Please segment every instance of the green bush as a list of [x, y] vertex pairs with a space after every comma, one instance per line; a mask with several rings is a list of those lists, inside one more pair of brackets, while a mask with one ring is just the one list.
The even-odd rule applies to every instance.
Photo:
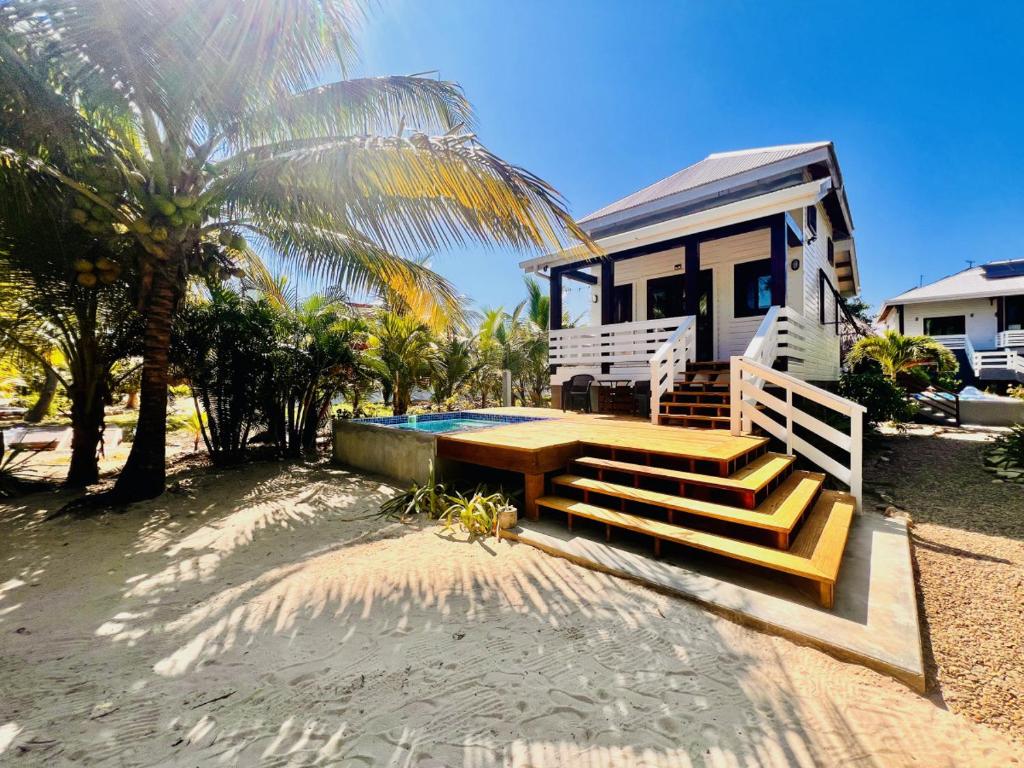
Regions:
[[1010, 462], [1020, 467], [1024, 467], [1024, 424], [1017, 424], [1012, 427], [1010, 432], [997, 438], [996, 445]]
[[874, 366], [863, 366], [859, 370], [846, 372], [841, 377], [838, 388], [839, 395], [866, 407], [865, 421], [872, 427], [884, 422], [904, 423], [912, 420], [917, 410], [917, 406], [908, 400], [906, 391], [883, 374], [880, 369]]

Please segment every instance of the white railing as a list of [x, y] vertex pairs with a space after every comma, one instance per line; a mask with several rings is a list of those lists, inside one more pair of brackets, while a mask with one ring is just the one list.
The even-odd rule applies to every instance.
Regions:
[[970, 338], [963, 334], [949, 335], [935, 335], [931, 337], [936, 341], [950, 350], [956, 350], [965, 349], [970, 342]]
[[1015, 373], [1024, 374], [1024, 356], [1011, 349], [999, 349], [1001, 350], [978, 351], [974, 352], [972, 358], [976, 374], [980, 375], [983, 370], [990, 369], [1005, 369]]
[[[785, 444], [787, 454], [799, 454], [847, 485], [860, 508], [862, 500], [863, 426], [864, 407], [759, 362], [737, 356], [731, 358], [730, 375], [731, 433], [735, 435], [750, 433], [755, 425]], [[794, 396], [802, 397], [849, 419], [849, 434], [845, 433], [795, 405]], [[844, 463], [810, 442], [795, 431], [797, 425], [846, 453], [849, 459]], [[766, 383], [783, 390], [785, 399], [765, 390]], [[778, 421], [766, 413], [770, 410], [782, 418]]]
[[685, 318], [681, 316], [655, 320], [553, 330], [549, 331], [549, 365], [564, 366], [585, 366], [592, 367], [609, 364], [625, 367], [646, 367], [651, 357], [677, 330]]
[[765, 365], [771, 366], [778, 355], [778, 335], [781, 310], [779, 306], [772, 306], [766, 314], [746, 349], [744, 357], [758, 362]]
[[696, 350], [695, 317], [686, 316], [671, 335], [650, 359], [651, 419], [652, 424], [658, 424], [662, 396], [673, 389], [677, 375], [685, 372], [687, 362], [693, 358]]
[[1024, 347], [1024, 330], [1009, 330], [998, 333], [996, 339], [996, 346], [1005, 348], [1008, 347]]

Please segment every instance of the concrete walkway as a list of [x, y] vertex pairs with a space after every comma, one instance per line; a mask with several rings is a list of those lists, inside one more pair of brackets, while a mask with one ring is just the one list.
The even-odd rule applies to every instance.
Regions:
[[851, 527], [837, 587], [835, 610], [822, 609], [795, 587], [775, 577], [722, 563], [695, 551], [679, 550], [677, 555], [656, 560], [640, 544], [598, 542], [599, 531], [569, 532], [561, 525], [542, 521], [526, 522], [506, 535], [555, 555], [685, 597], [735, 621], [820, 649], [840, 659], [855, 662], [892, 676], [921, 692], [926, 685], [908, 532], [905, 523], [871, 514], [856, 515]]

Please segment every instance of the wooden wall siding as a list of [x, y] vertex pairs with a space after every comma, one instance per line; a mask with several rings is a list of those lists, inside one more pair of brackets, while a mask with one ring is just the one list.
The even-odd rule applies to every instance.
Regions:
[[[944, 301], [905, 305], [904, 312], [906, 335], [924, 334], [924, 318], [963, 315], [965, 319], [966, 330], [974, 348], [980, 350], [994, 348], [997, 329], [996, 304], [994, 300], [983, 298], [957, 301]], [[890, 313], [889, 323], [890, 327], [896, 315], [895, 311]]]

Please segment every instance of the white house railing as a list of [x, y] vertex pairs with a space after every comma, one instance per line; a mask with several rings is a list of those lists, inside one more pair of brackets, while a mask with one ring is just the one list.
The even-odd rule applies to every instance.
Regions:
[[559, 366], [580, 366], [593, 367], [605, 364], [633, 367], [646, 367], [651, 358], [668, 339], [675, 333], [685, 318], [681, 316], [654, 320], [562, 329], [549, 331], [549, 364]]
[[[847, 485], [860, 508], [862, 504], [863, 425], [865, 407], [756, 361], [737, 356], [731, 359], [731, 432], [735, 435], [751, 432], [754, 424], [785, 444], [787, 454], [799, 454]], [[849, 432], [845, 433], [798, 406], [794, 401], [796, 395], [849, 419]], [[846, 454], [848, 458], [844, 461], [826, 453], [822, 448], [810, 442], [796, 431], [797, 425]], [[782, 397], [767, 391], [767, 384], [782, 391]], [[772, 418], [766, 411], [771, 411], [780, 418]]]
[[969, 336], [965, 334], [957, 334], [953, 335], [936, 335], [931, 337], [951, 351], [959, 350], [963, 350], [974, 371], [975, 376], [980, 375], [981, 367], [979, 363], [978, 355]]
[[978, 351], [974, 352], [972, 358], [974, 370], [978, 376], [986, 369], [1006, 369], [1015, 373], [1024, 374], [1024, 356], [1011, 349], [998, 349], [1000, 350]]
[[660, 404], [662, 396], [673, 389], [677, 375], [685, 372], [687, 362], [693, 358], [696, 350], [695, 317], [686, 316], [677, 328], [650, 359], [651, 421], [654, 425], [659, 423]]
[[998, 333], [996, 339], [996, 346], [1001, 348], [1014, 347], [1024, 347], [1024, 330], [1009, 330]]

